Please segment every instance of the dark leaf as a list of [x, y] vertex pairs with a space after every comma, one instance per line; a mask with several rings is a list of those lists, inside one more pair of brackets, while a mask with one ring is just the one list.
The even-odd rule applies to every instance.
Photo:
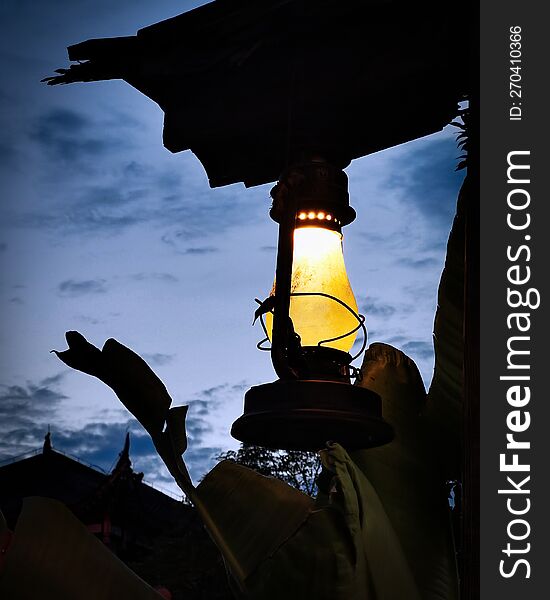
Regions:
[[187, 439], [185, 423], [188, 409], [188, 406], [181, 406], [179, 407], [171, 408], [168, 412], [166, 427], [166, 432], [170, 438], [173, 450], [176, 455], [181, 455], [186, 451], [188, 442]]
[[90, 343], [78, 331], [68, 331], [65, 335], [69, 349], [65, 351], [61, 352], [54, 350], [51, 351], [68, 366], [99, 378], [104, 377], [104, 367], [101, 352], [99, 349]]
[[[433, 448], [430, 442], [432, 432], [421, 416], [426, 404], [426, 395], [420, 374], [414, 362], [400, 351], [385, 344], [372, 344], [367, 351], [362, 367], [363, 377], [360, 385], [376, 392], [382, 397], [384, 418], [394, 427], [395, 439], [385, 446], [352, 453], [351, 458], [375, 489], [399, 540], [407, 563], [424, 600], [449, 600], [457, 598], [458, 585], [445, 490], [445, 479], [435, 462]], [[378, 563], [376, 569], [383, 568]]]
[[242, 583], [258, 566], [261, 562], [267, 560], [296, 531], [313, 509], [314, 503], [311, 498], [276, 479], [265, 477], [247, 468], [230, 461], [219, 462], [206, 476], [197, 488], [197, 495], [220, 535], [224, 557], [229, 557], [233, 564], [232, 568], [233, 574]]
[[134, 352], [113, 339], [107, 340], [101, 351], [90, 343], [78, 332], [71, 331], [66, 334], [69, 350], [62, 352], [53, 351], [64, 363], [71, 367], [98, 378], [112, 388], [121, 401], [151, 435], [160, 434], [163, 429], [166, 416], [171, 403], [171, 399], [164, 385], [143, 359]]
[[62, 504], [52, 499], [32, 497], [24, 500], [12, 543], [6, 555], [6, 560], [0, 578], [0, 598], [27, 600], [33, 599], [52, 600], [72, 599], [85, 600], [105, 600], [113, 598], [140, 600], [160, 600], [161, 596], [127, 567]]
[[121, 401], [151, 435], [159, 434], [163, 429], [167, 414], [172, 401], [163, 383], [140, 356], [114, 339], [110, 339], [105, 342], [102, 350], [107, 376], [103, 381], [111, 386]]

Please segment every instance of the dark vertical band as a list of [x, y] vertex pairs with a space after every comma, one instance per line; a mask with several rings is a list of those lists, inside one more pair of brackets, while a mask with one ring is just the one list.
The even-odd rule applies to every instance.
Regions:
[[543, 3], [531, 1], [487, 0], [481, 2], [480, 156], [481, 216], [481, 404], [481, 595], [482, 599], [527, 600], [547, 597], [550, 487], [548, 482], [550, 403], [545, 381], [548, 364], [546, 348], [550, 331], [548, 324], [548, 259], [550, 252], [548, 217], [550, 164], [548, 115], [550, 103], [548, 80], [549, 36]]

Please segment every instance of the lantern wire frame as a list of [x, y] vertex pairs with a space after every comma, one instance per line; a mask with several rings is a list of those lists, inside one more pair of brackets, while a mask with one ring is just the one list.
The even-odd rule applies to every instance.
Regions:
[[[317, 343], [318, 346], [342, 339], [351, 335], [361, 329], [363, 332], [363, 341], [360, 349], [358, 353], [351, 357], [351, 362], [362, 354], [366, 347], [368, 336], [367, 329], [365, 325], [365, 316], [356, 312], [344, 302], [335, 296], [321, 292], [291, 292], [289, 296], [319, 296], [327, 298], [338, 303], [348, 310], [358, 321], [358, 325], [349, 331], [339, 336], [322, 340]], [[263, 345], [269, 338], [263, 315], [260, 315], [260, 322], [263, 330], [266, 337], [257, 343], [257, 349], [264, 351], [271, 351], [271, 346], [267, 347]], [[353, 367], [351, 367], [354, 373], [353, 377], [360, 378], [360, 370]], [[257, 297], [255, 300], [259, 305], [263, 304]]]

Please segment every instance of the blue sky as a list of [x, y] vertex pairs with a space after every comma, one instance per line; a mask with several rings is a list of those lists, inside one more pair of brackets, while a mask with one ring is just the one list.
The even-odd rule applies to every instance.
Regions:
[[[49, 350], [65, 350], [64, 331], [76, 328], [98, 347], [110, 336], [141, 354], [166, 384], [175, 404], [190, 404], [188, 423], [190, 446], [185, 458], [196, 481], [211, 467], [215, 454], [238, 445], [229, 435], [231, 423], [241, 414], [243, 395], [249, 386], [276, 379], [267, 354], [255, 350], [262, 331], [251, 326], [256, 297], [265, 298], [272, 287], [277, 227], [268, 217], [270, 184], [246, 190], [241, 184], [210, 190], [202, 165], [190, 152], [173, 155], [162, 147], [162, 110], [123, 81], [48, 87], [39, 81], [67, 63], [66, 46], [94, 37], [133, 35], [139, 28], [189, 10], [203, 2], [146, 1], [51, 1], [47, 3], [5, 0], [0, 4], [2, 81], [0, 92], [0, 186], [0, 300], [2, 313], [0, 379], [0, 460], [39, 447], [50, 424], [54, 446], [108, 469], [122, 447], [125, 430], [131, 430], [134, 467], [145, 472], [146, 480], [175, 489], [144, 432], [107, 387], [92, 378], [66, 368]], [[361, 311], [365, 314], [371, 340], [394, 344], [416, 361], [428, 385], [433, 369], [432, 330], [437, 288], [462, 173], [456, 173], [455, 127], [448, 127], [440, 133], [354, 161], [349, 168], [351, 202], [359, 218], [344, 230], [346, 267]]]

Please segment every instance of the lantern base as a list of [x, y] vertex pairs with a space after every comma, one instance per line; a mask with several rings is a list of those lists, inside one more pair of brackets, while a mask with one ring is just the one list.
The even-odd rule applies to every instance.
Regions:
[[328, 441], [337, 442], [349, 450], [369, 448], [388, 443], [393, 437], [393, 429], [381, 416], [381, 399], [379, 395], [367, 389], [340, 382], [313, 380], [279, 380], [275, 382], [252, 387], [245, 395], [244, 414], [233, 424], [231, 432], [233, 437], [244, 443], [279, 449], [316, 451], [325, 447]]

